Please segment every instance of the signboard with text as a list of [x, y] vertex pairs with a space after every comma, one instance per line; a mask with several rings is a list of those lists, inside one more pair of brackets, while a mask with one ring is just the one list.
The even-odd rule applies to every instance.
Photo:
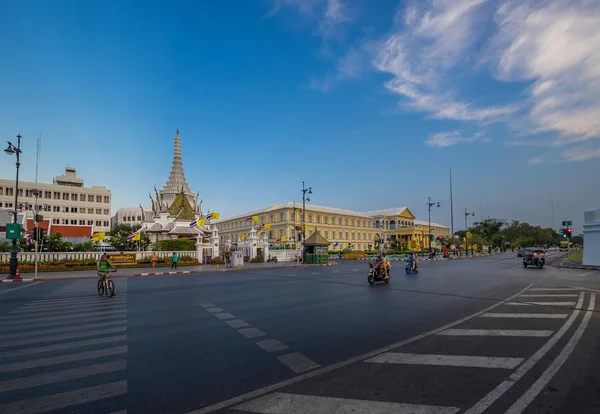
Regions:
[[136, 253], [108, 253], [108, 257], [110, 261], [111, 261], [113, 265], [125, 265], [136, 264], [137, 262]]

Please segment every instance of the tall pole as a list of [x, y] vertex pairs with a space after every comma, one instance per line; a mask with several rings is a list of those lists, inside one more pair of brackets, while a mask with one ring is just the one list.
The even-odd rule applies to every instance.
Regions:
[[[18, 133], [17, 137], [17, 144], [16, 148], [11, 142], [8, 142], [8, 147], [5, 151], [8, 155], [16, 154], [16, 170], [15, 193], [15, 202], [13, 214], [13, 223], [17, 225], [18, 219], [18, 204], [19, 182], [20, 155], [21, 151], [20, 146], [22, 136]], [[9, 274], [8, 278], [12, 279], [16, 277], [18, 265], [18, 239], [12, 239], [12, 244], [9, 265]]]
[[[463, 213], [465, 218], [465, 232], [468, 232], [468, 227], [467, 220], [468, 216], [475, 216], [475, 213], [473, 212], [467, 212], [467, 208], [465, 208], [465, 212]], [[465, 247], [465, 255], [468, 255], [468, 239], [466, 234], [465, 233], [465, 238], [466, 242]]]
[[431, 243], [432, 234], [431, 231], [431, 207], [435, 205], [439, 208], [441, 203], [442, 202], [433, 202], [431, 201], [431, 197], [428, 197], [428, 204], [427, 202], [428, 208], [429, 229], [429, 232], [428, 237], [429, 241], [428, 244], [430, 257], [432, 256]]
[[[34, 211], [34, 229], [36, 237], [34, 246], [35, 250], [35, 259], [34, 274], [37, 279], [38, 271], [39, 251], [38, 247], [40, 243], [40, 237], [38, 217], [39, 212], [38, 199], [40, 194], [38, 189], [36, 185], [35, 193], [36, 201]], [[37, 141], [36, 156], [36, 163], [35, 182], [37, 186], [38, 180], [39, 161], [39, 157], [41, 142], [41, 132], [40, 136]]]
[[452, 180], [452, 171], [450, 168], [450, 200], [451, 220], [451, 237], [455, 236], [454, 235], [454, 224], [453, 205], [453, 199]]
[[303, 263], [306, 263], [306, 249], [305, 242], [306, 236], [305, 238], [306, 228], [305, 207], [306, 201], [310, 201], [310, 197], [307, 197], [306, 194], [312, 194], [312, 187], [305, 188], [305, 183], [303, 180], [302, 185], [303, 202], [302, 219], [302, 245], [303, 253], [302, 255], [303, 259]]
[[554, 231], [554, 223], [555, 225], [554, 216], [554, 209], [553, 196], [551, 196], [551, 213], [552, 223], [551, 227]]

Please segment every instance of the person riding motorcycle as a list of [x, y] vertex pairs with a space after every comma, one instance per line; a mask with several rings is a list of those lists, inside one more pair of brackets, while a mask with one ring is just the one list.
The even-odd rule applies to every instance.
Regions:
[[406, 260], [409, 264], [410, 268], [412, 268], [412, 270], [416, 270], [418, 267], [418, 256], [413, 252], [415, 251], [411, 251]]
[[386, 251], [382, 251], [377, 257], [373, 265], [377, 270], [380, 275], [385, 276], [383, 277], [389, 276], [389, 270], [391, 266], [389, 261], [387, 258], [387, 253]]

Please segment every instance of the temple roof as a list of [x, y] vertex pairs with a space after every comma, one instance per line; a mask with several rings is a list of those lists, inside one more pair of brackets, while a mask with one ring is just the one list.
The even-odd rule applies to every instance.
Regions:
[[169, 213], [173, 216], [177, 217], [177, 219], [194, 220], [195, 218], [195, 212], [186, 195], [182, 189], [177, 195], [175, 199], [169, 208]]
[[183, 191], [191, 200], [195, 199], [195, 195], [190, 188], [185, 177], [182, 160], [182, 156], [181, 139], [179, 133], [179, 129], [177, 128], [174, 141], [172, 165], [169, 176], [165, 185], [161, 188], [160, 193], [164, 200], [169, 203], [174, 199], [175, 195]]

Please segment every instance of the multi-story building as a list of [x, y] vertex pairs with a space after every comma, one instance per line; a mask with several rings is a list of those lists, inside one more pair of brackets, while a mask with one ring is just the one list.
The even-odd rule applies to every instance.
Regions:
[[[366, 250], [373, 249], [376, 230], [374, 220], [367, 215], [349, 210], [307, 204], [305, 214], [306, 239], [317, 230], [331, 243], [330, 250], [342, 250], [349, 247], [355, 250]], [[225, 243], [228, 239], [235, 243], [251, 229], [253, 223], [249, 220], [253, 217], [258, 217], [258, 222], [254, 224], [255, 228], [263, 224], [270, 242], [275, 244], [278, 239], [285, 237], [285, 242], [280, 244], [293, 247], [298, 241], [298, 234], [297, 230], [302, 228], [302, 202], [289, 202], [282, 204], [278, 204], [237, 215], [213, 221], [219, 231], [221, 243]]]
[[143, 209], [144, 216], [142, 216], [142, 210], [140, 207], [136, 207], [132, 208], [130, 207], [128, 208], [122, 208], [116, 211], [116, 212], [111, 219], [111, 229], [115, 226], [120, 224], [141, 225], [143, 221], [151, 219], [152, 215], [152, 209]]
[[[51, 220], [51, 224], [61, 225], [93, 227], [93, 231], [109, 231], [111, 218], [111, 192], [103, 186], [84, 187], [83, 179], [77, 177], [75, 168], [67, 167], [64, 175], [55, 177], [52, 184], [19, 181], [19, 189], [17, 210], [25, 213], [29, 218], [33, 218], [33, 211], [37, 211], [46, 219]], [[14, 209], [15, 193], [15, 180], [0, 180], [0, 208]]]

